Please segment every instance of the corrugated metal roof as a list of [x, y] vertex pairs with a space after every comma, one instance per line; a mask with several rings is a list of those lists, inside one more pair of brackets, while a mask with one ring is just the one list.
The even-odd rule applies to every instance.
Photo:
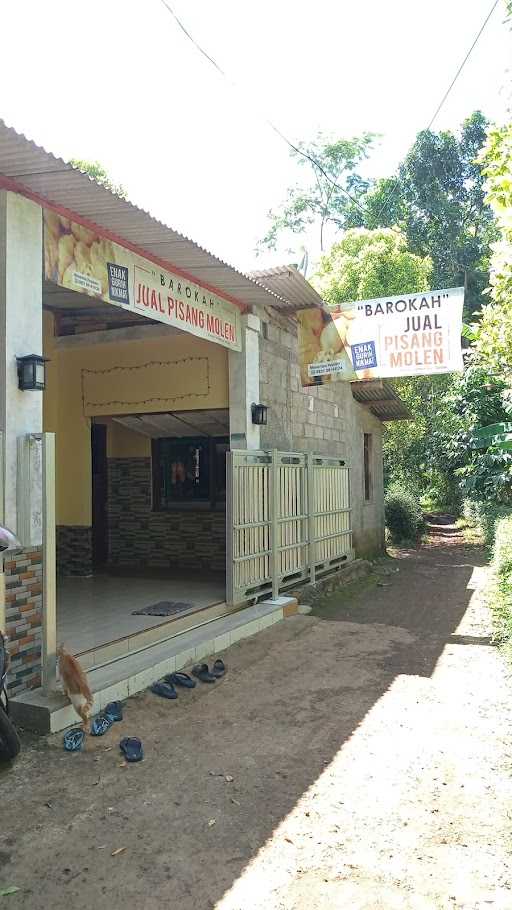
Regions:
[[412, 415], [391, 384], [384, 380], [369, 380], [365, 381], [356, 381], [351, 383], [352, 395], [357, 402], [366, 406], [374, 416], [383, 421], [411, 419]]
[[186, 272], [199, 283], [232, 297], [247, 306], [259, 304], [289, 307], [293, 305], [253, 277], [239, 271], [178, 232], [154, 218], [150, 214], [118, 196], [69, 164], [38, 146], [0, 120], [0, 175], [15, 181], [24, 189], [51, 204], [69, 209], [100, 228], [123, 239], [165, 262], [168, 266]]
[[250, 272], [251, 277], [274, 293], [286, 299], [291, 304], [287, 307], [282, 304], [275, 304], [276, 308], [280, 310], [296, 311], [313, 307], [325, 308], [324, 302], [318, 293], [297, 268], [292, 265], [285, 265], [259, 271]]

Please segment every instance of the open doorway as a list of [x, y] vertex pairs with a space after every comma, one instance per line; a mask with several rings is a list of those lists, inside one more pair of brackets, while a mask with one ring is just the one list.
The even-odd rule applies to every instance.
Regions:
[[226, 452], [229, 446], [227, 409], [206, 411], [102, 416], [91, 422], [92, 514], [92, 576], [59, 580], [59, 627], [72, 650], [97, 662], [115, 647], [116, 654], [163, 639], [226, 612]]

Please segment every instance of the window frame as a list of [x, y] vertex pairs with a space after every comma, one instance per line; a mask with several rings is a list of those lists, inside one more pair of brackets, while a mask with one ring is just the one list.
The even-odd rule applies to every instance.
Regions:
[[[151, 512], [162, 514], [173, 512], [206, 511], [224, 511], [226, 506], [226, 496], [219, 495], [219, 487], [216, 476], [216, 448], [219, 443], [227, 445], [227, 451], [229, 451], [229, 436], [209, 437], [199, 436], [167, 437], [152, 438], [151, 455], [152, 497]], [[209, 495], [207, 499], [188, 500], [184, 501], [177, 500], [169, 502], [166, 506], [162, 505], [161, 488], [161, 444], [170, 441], [178, 445], [199, 443], [203, 446], [208, 445], [209, 473]]]

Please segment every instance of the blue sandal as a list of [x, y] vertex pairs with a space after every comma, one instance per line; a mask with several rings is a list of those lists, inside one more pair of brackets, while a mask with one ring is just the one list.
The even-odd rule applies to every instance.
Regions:
[[164, 681], [171, 685], [178, 686], [191, 689], [195, 687], [196, 683], [187, 673], [181, 672], [174, 672], [164, 677]]
[[122, 703], [119, 701], [115, 701], [108, 704], [107, 705], [104, 710], [104, 714], [108, 717], [114, 722], [120, 722], [123, 718], [123, 714]]
[[75, 728], [65, 732], [63, 739], [64, 748], [66, 751], [75, 752], [81, 750], [85, 740], [85, 731], [81, 728]]
[[213, 665], [212, 669], [212, 673], [216, 678], [220, 678], [225, 675], [226, 669], [227, 669], [222, 659], [216, 659]]
[[113, 720], [111, 716], [103, 713], [96, 716], [92, 722], [90, 731], [92, 736], [102, 736], [113, 726]]
[[197, 677], [201, 681], [205, 683], [216, 683], [216, 676], [209, 672], [209, 669], [207, 663], [195, 665], [192, 671], [193, 675]]
[[124, 755], [127, 762], [138, 762], [143, 760], [144, 754], [142, 743], [138, 737], [126, 737], [121, 740], [119, 744], [120, 748]]
[[170, 699], [177, 699], [177, 693], [173, 685], [168, 682], [157, 681], [151, 685], [150, 689], [153, 693], [165, 698]]

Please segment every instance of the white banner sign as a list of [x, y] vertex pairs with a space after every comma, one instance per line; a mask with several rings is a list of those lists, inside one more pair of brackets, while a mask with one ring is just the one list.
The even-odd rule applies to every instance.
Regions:
[[464, 288], [454, 288], [342, 304], [328, 311], [307, 309], [298, 314], [300, 330], [299, 339], [302, 385], [313, 385], [336, 380], [362, 380], [412, 375], [423, 375], [459, 371], [463, 368], [461, 344], [462, 316], [464, 297]]
[[61, 286], [99, 299], [222, 345], [233, 350], [241, 350], [241, 329], [240, 310], [235, 304], [208, 289], [173, 272], [160, 267], [144, 257], [50, 210], [44, 209], [44, 239], [45, 277]]

